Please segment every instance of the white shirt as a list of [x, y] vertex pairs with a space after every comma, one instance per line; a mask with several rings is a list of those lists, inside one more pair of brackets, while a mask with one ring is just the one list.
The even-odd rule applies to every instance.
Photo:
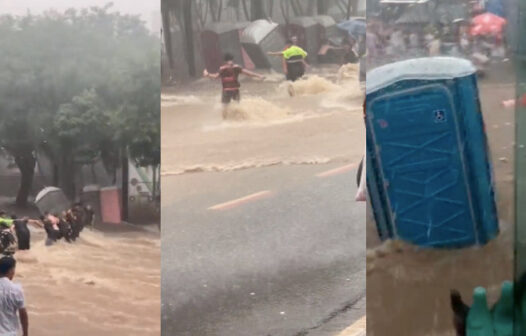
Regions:
[[0, 336], [17, 336], [19, 328], [19, 322], [17, 314], [18, 310], [24, 308], [24, 294], [21, 286], [12, 282], [7, 277], [2, 277], [0, 280]]

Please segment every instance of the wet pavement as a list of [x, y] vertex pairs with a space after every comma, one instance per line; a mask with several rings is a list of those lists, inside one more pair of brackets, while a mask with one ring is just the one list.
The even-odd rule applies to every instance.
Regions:
[[335, 335], [365, 314], [365, 236], [364, 225], [365, 205], [354, 202], [356, 166], [364, 152], [365, 134], [361, 107], [363, 98], [355, 73], [337, 85], [338, 67], [312, 71], [307, 81], [294, 84], [295, 97], [290, 97], [281, 75], [269, 75], [265, 81], [242, 80], [242, 102], [222, 118], [219, 96], [220, 83], [202, 79], [183, 87], [168, 89], [163, 94], [162, 126], [163, 176], [162, 212], [163, 242], [162, 313], [163, 335], [226, 335], [230, 336], [263, 335]]
[[[365, 314], [365, 233], [363, 229], [364, 205], [354, 202], [355, 170], [324, 178], [316, 177], [320, 173], [340, 166], [334, 165], [280, 166], [221, 173], [187, 174], [165, 178], [163, 200], [163, 239], [162, 243], [163, 335], [273, 335], [334, 335]], [[220, 211], [207, 210], [210, 206], [260, 190], [270, 190], [271, 196]], [[184, 196], [179, 190], [194, 190]]]

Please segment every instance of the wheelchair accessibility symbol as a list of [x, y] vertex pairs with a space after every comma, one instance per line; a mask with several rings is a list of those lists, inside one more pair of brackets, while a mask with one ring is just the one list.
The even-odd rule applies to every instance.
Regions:
[[446, 118], [445, 111], [443, 110], [435, 110], [434, 112], [433, 110], [434, 118], [434, 122], [437, 123], [442, 123], [446, 122]]

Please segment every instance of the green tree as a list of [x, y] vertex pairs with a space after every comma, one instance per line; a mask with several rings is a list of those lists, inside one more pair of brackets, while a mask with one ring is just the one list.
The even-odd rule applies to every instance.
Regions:
[[[64, 13], [49, 12], [39, 16], [28, 15], [21, 18], [6, 16], [0, 17], [0, 46], [3, 55], [0, 59], [0, 143], [14, 158], [23, 176], [16, 204], [25, 205], [31, 188], [35, 165], [36, 151], [45, 151], [55, 163], [59, 174], [58, 183], [71, 198], [76, 191], [73, 182], [75, 162], [102, 157], [109, 166], [119, 161], [114, 155], [124, 147], [138, 164], [157, 164], [158, 141], [146, 141], [145, 133], [152, 138], [160, 133], [151, 131], [155, 127], [159, 128], [159, 98], [160, 94], [159, 39], [148, 31], [139, 18], [112, 12], [110, 5], [102, 8], [92, 8], [78, 11], [70, 9]], [[121, 132], [124, 122], [140, 122]], [[150, 106], [154, 95], [157, 103]]]

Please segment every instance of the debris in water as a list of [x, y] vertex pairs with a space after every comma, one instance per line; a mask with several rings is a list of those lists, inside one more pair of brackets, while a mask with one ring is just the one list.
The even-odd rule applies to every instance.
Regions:
[[499, 161], [504, 163], [508, 162], [508, 158], [505, 157], [501, 157], [500, 156]]

